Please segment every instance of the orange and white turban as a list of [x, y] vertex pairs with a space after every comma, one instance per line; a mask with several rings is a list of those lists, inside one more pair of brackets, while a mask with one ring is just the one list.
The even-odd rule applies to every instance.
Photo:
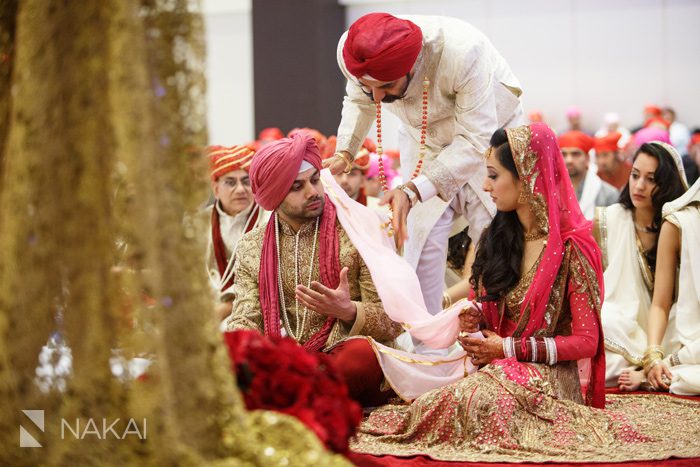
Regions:
[[255, 151], [248, 146], [233, 146], [229, 147], [219, 146], [210, 146], [207, 150], [210, 164], [210, 173], [212, 181], [216, 181], [220, 177], [230, 172], [237, 170], [244, 170], [247, 172], [252, 161]]

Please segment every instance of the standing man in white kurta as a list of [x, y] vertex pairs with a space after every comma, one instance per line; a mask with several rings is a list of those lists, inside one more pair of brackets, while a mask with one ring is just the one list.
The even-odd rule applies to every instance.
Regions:
[[[383, 199], [392, 206], [394, 227], [399, 245], [404, 245], [404, 257], [416, 268], [427, 308], [434, 315], [441, 310], [447, 243], [452, 222], [459, 215], [464, 215], [470, 223], [469, 233], [475, 244], [495, 213], [495, 205], [481, 187], [487, 173], [482, 156], [495, 129], [521, 125], [522, 113], [520, 84], [501, 55], [481, 32], [465, 22], [448, 17], [414, 16], [396, 17], [383, 13], [372, 13], [359, 18], [340, 39], [337, 52], [339, 66], [348, 81], [337, 138], [336, 155], [324, 164], [337, 174], [349, 167], [376, 117], [376, 102], [381, 101], [381, 108], [396, 115], [402, 122], [399, 137], [402, 173], [406, 185], [389, 191]], [[425, 151], [420, 174], [411, 178], [419, 161], [423, 116], [428, 116], [425, 131]], [[428, 106], [424, 110], [424, 90]]]

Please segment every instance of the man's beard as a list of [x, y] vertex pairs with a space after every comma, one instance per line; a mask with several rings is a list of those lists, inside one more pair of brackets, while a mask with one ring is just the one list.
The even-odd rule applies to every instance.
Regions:
[[[382, 98], [381, 103], [392, 103], [396, 101], [405, 97], [407, 89], [410, 83], [411, 77], [410, 72], [406, 74], [406, 83], [400, 95], [387, 94]], [[374, 101], [374, 97], [372, 93], [368, 93], [361, 89], [364, 94], [368, 96], [370, 100]]]

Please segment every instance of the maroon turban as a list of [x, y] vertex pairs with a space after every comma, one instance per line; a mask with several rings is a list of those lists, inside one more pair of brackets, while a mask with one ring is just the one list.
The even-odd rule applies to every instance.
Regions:
[[360, 18], [350, 26], [343, 49], [343, 59], [348, 70], [352, 75], [358, 78], [368, 75], [376, 80], [386, 82], [397, 80], [410, 72], [422, 47], [422, 33], [420, 28], [410, 21], [397, 18], [386, 13], [371, 13]]
[[316, 169], [321, 170], [321, 159], [319, 149], [313, 137], [305, 133], [301, 132], [295, 134], [290, 138], [283, 138], [263, 146], [254, 156], [249, 171], [251, 185], [255, 200], [260, 206], [269, 211], [275, 210], [285, 198], [295, 180], [303, 160], [307, 161]]

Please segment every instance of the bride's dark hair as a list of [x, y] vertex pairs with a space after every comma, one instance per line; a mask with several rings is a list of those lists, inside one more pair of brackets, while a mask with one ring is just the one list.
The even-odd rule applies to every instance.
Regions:
[[[524, 246], [523, 229], [515, 211], [505, 212], [498, 211], [490, 225], [482, 234], [475, 256], [470, 283], [478, 295], [477, 285], [483, 286], [486, 291], [485, 296], [477, 296], [479, 301], [494, 301], [505, 295], [509, 289], [516, 285], [520, 277], [520, 269]], [[501, 165], [513, 174], [514, 178], [519, 178], [505, 129], [498, 129], [491, 138], [490, 144]]]

